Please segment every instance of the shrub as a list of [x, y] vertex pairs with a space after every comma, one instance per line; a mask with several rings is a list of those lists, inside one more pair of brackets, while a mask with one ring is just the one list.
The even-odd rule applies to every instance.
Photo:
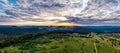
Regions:
[[55, 49], [60, 47], [59, 46], [52, 46], [51, 49]]
[[7, 53], [6, 49], [4, 52], [5, 53]]
[[22, 53], [23, 53], [23, 51], [19, 52]]
[[63, 43], [63, 41], [58, 42], [61, 43]]

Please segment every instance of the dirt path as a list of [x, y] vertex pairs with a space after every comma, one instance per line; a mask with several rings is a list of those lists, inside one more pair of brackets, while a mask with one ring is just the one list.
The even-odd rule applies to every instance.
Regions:
[[97, 47], [95, 41], [94, 44], [95, 53], [98, 53]]

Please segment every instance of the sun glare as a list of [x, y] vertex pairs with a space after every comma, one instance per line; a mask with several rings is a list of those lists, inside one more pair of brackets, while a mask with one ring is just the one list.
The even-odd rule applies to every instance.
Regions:
[[58, 23], [54, 25], [57, 26], [84, 26], [82, 24], [78, 24], [72, 23]]

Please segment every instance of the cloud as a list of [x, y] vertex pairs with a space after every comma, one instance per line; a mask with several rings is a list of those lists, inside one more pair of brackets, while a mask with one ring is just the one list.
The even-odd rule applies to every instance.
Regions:
[[[120, 25], [118, 22], [120, 19], [120, 0], [1, 0], [0, 3], [0, 23], [8, 24], [9, 22], [9, 24], [14, 23], [14, 25], [20, 23], [23, 23], [23, 25], [26, 25], [22, 22], [25, 22], [27, 26], [28, 22], [33, 22], [37, 24], [36, 22], [39, 22], [40, 25], [42, 25], [41, 22], [49, 23], [48, 22], [48, 21], [50, 22], [59, 23], [63, 22], [64, 23], [69, 23], [67, 22], [72, 23], [88, 25], [111, 25], [115, 24]], [[17, 23], [16, 24], [15, 22], [19, 22]], [[52, 24], [47, 24], [50, 25]]]

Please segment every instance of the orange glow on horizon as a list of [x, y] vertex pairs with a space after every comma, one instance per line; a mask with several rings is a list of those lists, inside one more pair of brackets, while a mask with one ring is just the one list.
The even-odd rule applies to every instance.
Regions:
[[58, 23], [53, 26], [83, 26], [83, 24], [79, 24], [73, 23]]

